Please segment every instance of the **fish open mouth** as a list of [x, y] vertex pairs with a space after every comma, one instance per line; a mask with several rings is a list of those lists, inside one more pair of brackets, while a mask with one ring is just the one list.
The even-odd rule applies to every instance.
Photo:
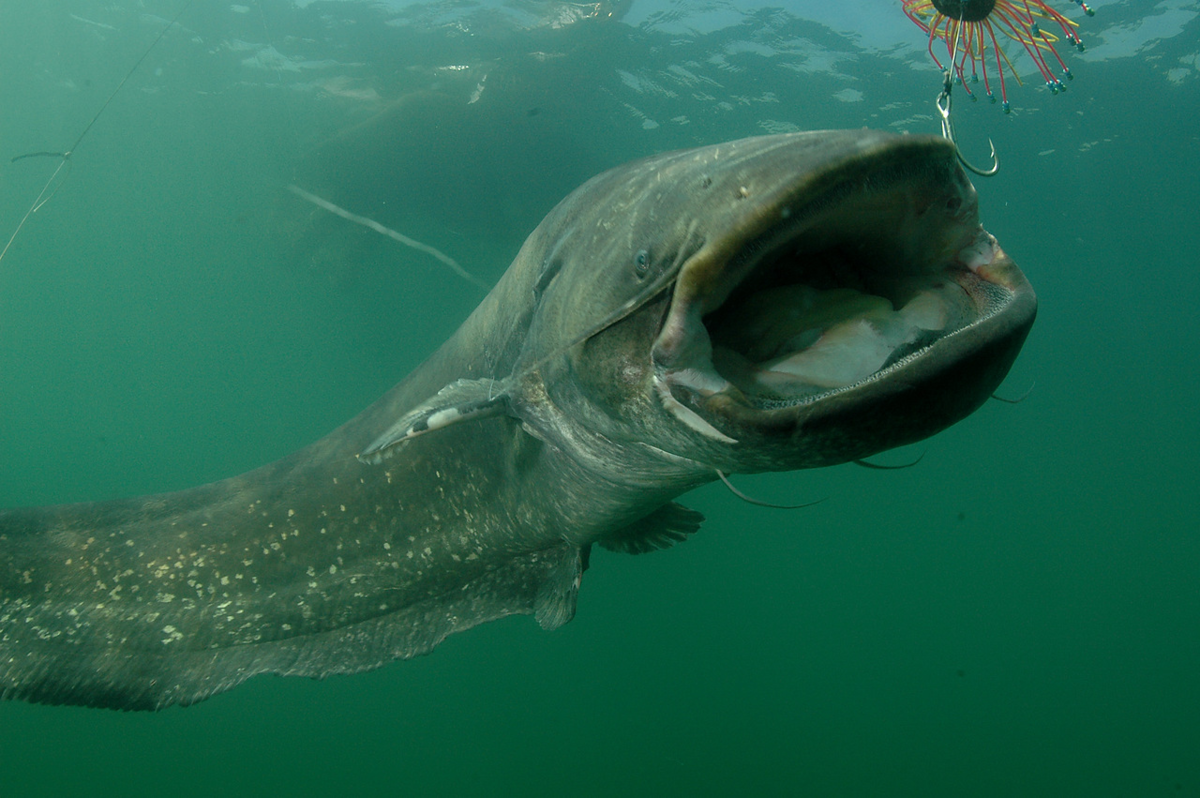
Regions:
[[[747, 418], [774, 411], [803, 411], [835, 396], [862, 393], [876, 383], [905, 381], [918, 364], [944, 369], [998, 337], [1019, 332], [1018, 347], [1034, 317], [1035, 301], [1025, 277], [978, 222], [976, 192], [945, 147], [926, 146], [897, 154], [896, 147], [846, 162], [812, 183], [780, 189], [751, 210], [751, 223], [703, 248], [682, 267], [663, 327], [653, 349], [656, 383], [661, 401], [685, 424], [716, 440], [735, 443]], [[980, 386], [983, 401], [995, 386]]]

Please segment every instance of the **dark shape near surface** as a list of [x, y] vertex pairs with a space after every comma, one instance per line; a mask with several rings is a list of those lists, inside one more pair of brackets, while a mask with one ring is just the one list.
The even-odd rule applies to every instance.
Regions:
[[601, 174], [563, 200], [530, 236], [507, 273], [457, 332], [419, 368], [367, 410], [318, 442], [278, 462], [221, 482], [165, 495], [0, 512], [0, 693], [7, 698], [130, 709], [193, 703], [262, 672], [315, 677], [360, 671], [427, 652], [448, 635], [510, 614], [531, 614], [548, 630], [570, 621], [592, 544], [630, 554], [666, 548], [696, 532], [702, 518], [673, 499], [725, 473], [792, 470], [848, 462], [924, 438], [963, 418], [985, 401], [1006, 374], [1035, 317], [1035, 298], [1023, 275], [978, 223], [976, 197], [949, 141], [848, 130], [763, 137], [657, 156]]

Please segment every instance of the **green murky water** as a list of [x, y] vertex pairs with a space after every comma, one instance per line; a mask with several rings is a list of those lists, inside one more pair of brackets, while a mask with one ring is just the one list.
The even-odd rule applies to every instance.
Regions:
[[[391, 795], [718, 795], [1111, 796], [1200, 795], [1200, 417], [1194, 405], [1200, 383], [1200, 152], [1195, 3], [1107, 5], [1089, 26], [1112, 26], [1093, 52], [1169, 12], [1182, 28], [1125, 58], [1072, 59], [1077, 78], [1061, 98], [1033, 86], [1011, 87], [1014, 115], [958, 97], [959, 136], [978, 161], [992, 136], [1004, 164], [998, 177], [978, 180], [984, 221], [1038, 289], [1040, 318], [1002, 394], [1033, 393], [1019, 405], [992, 403], [945, 434], [881, 461], [923, 460], [908, 471], [833, 470], [739, 479], [741, 489], [774, 501], [829, 500], [794, 514], [751, 507], [713, 486], [683, 500], [709, 517], [700, 534], [672, 551], [634, 558], [598, 551], [585, 578], [575, 621], [551, 635], [518, 617], [450, 638], [432, 656], [325, 683], [265, 677], [187, 709], [148, 715], [0, 703], [0, 794], [7, 796]], [[612, 23], [465, 36], [435, 25], [383, 25], [388, 16], [345, 3], [292, 7], [247, 1], [246, 7], [199, 2], [150, 55], [78, 148], [66, 183], [27, 224], [0, 265], [0, 506], [47, 504], [172, 490], [244, 471], [313, 441], [378, 397], [452, 332], [481, 296], [435, 260], [305, 207], [285, 186], [301, 182], [449, 254], [489, 283], [499, 276], [526, 234], [557, 199], [599, 169], [651, 152], [786, 128], [876, 127], [931, 132], [938, 80], [898, 2], [877, 4], [916, 49], [904, 58], [863, 51], [823, 26], [757, 12], [726, 31], [688, 38]], [[149, 43], [178, 6], [61, 2], [0, 11], [0, 232], [6, 240], [57, 163], [9, 156], [70, 145]], [[799, 40], [832, 57], [804, 59], [779, 44]]]

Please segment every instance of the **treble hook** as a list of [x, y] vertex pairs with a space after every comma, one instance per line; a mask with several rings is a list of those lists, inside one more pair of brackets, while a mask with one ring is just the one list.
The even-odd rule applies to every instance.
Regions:
[[936, 104], [941, 117], [942, 135], [954, 145], [958, 159], [965, 168], [974, 173], [983, 176], [992, 176], [998, 172], [999, 164], [994, 145], [990, 138], [992, 166], [986, 170], [976, 167], [967, 160], [957, 142], [951, 115], [952, 104], [951, 93], [953, 82], [951, 69], [946, 69], [943, 73], [943, 88], [937, 99]]

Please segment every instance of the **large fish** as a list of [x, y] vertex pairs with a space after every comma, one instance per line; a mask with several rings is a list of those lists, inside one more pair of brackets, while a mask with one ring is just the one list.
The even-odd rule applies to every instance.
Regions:
[[507, 273], [453, 337], [412, 374], [360, 415], [308, 448], [241, 476], [168, 495], [0, 512], [0, 693], [7, 698], [131, 709], [191, 704], [262, 672], [316, 677], [359, 671], [428, 652], [448, 635], [509, 614], [531, 613], [548, 630], [570, 621], [592, 544], [633, 553], [668, 547], [698, 529], [702, 517], [672, 500], [722, 473], [780, 471], [844, 463], [929, 436], [966, 416], [986, 400], [1008, 371], [1035, 317], [1035, 297], [1024, 276], [978, 222], [976, 194], [946, 140], [849, 130], [767, 136], [652, 157], [600, 174], [563, 200], [529, 237]]

